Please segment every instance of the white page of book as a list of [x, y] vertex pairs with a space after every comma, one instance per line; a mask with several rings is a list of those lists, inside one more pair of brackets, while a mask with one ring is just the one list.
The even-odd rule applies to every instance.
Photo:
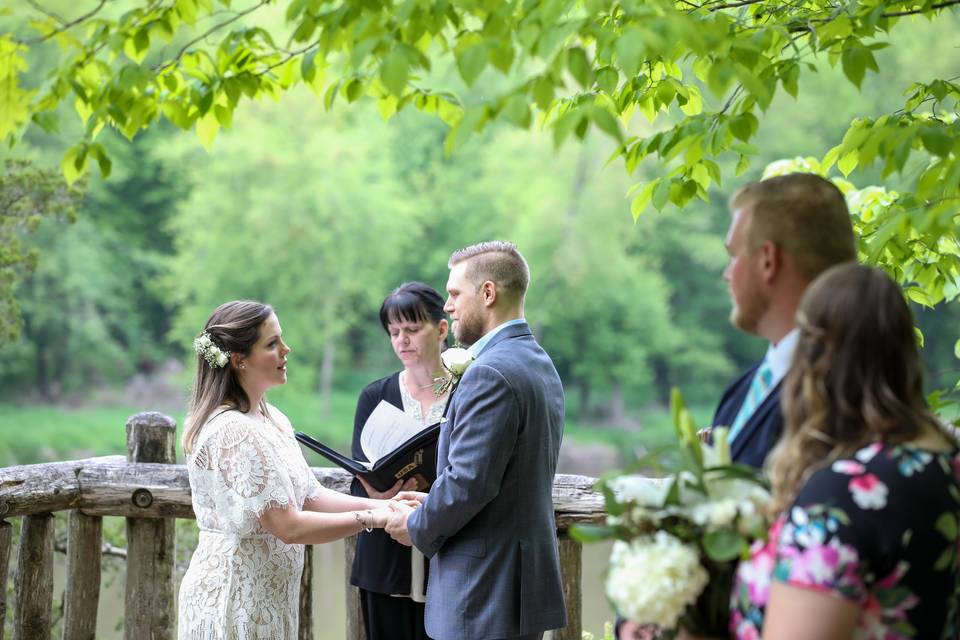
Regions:
[[423, 429], [416, 421], [401, 410], [385, 400], [381, 400], [370, 415], [364, 425], [361, 435], [361, 447], [371, 466], [380, 458], [390, 453]]

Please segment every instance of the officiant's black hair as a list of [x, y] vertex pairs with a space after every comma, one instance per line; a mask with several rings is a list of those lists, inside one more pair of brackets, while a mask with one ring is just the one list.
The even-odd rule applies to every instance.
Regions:
[[401, 284], [383, 300], [379, 313], [380, 321], [385, 331], [389, 334], [389, 324], [394, 321], [420, 323], [428, 321], [436, 325], [445, 318], [443, 298], [435, 289], [421, 282], [414, 281]]

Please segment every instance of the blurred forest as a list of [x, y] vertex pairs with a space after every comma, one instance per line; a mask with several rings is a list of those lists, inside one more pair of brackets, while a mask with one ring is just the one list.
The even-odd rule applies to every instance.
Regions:
[[[646, 164], [630, 177], [617, 162], [606, 166], [616, 143], [596, 135], [555, 149], [550, 135], [493, 124], [448, 157], [442, 148], [447, 127], [439, 120], [408, 109], [385, 122], [372, 104], [335, 105], [330, 111], [305, 88], [289, 92], [276, 102], [244, 103], [207, 153], [190, 133], [159, 125], [129, 141], [107, 130], [100, 135], [114, 162], [108, 181], [91, 175], [78, 202], [75, 221], [50, 216], [33, 233], [18, 232], [26, 249], [35, 249], [39, 263], [14, 289], [23, 317], [19, 337], [0, 346], [0, 463], [14, 417], [40, 405], [95, 408], [119, 404], [141, 409], [181, 410], [190, 379], [191, 341], [217, 303], [236, 298], [260, 299], [275, 306], [292, 350], [289, 384], [275, 399], [313, 398], [318, 420], [336, 416], [343, 439], [350, 437], [351, 400], [365, 383], [398, 367], [376, 315], [381, 299], [401, 282], [420, 279], [443, 291], [451, 250], [494, 237], [516, 242], [532, 267], [526, 316], [565, 380], [570, 418], [583, 429], [622, 430], [642, 440], [647, 417], [662, 411], [674, 385], [707, 417], [727, 381], [765, 350], [765, 344], [730, 328], [728, 295], [722, 278], [728, 195], [776, 159], [818, 154], [839, 141], [854, 115], [881, 113], [902, 102], [901, 89], [932, 77], [960, 77], [959, 19], [945, 15], [932, 24], [920, 17], [894, 32], [894, 46], [876, 52], [881, 72], [867, 78], [860, 92], [826, 64], [816, 76], [804, 76], [800, 102], [781, 92], [767, 112], [755, 141], [759, 153], [748, 172], [711, 191], [710, 201], [632, 219], [626, 190], [656, 168]], [[960, 316], [955, 305], [915, 309], [923, 336], [928, 389], [952, 387], [957, 382]], [[34, 168], [57, 168], [66, 146], [62, 139], [33, 127], [16, 147], [0, 152], [2, 158], [28, 160]], [[868, 173], [850, 177], [860, 187], [881, 182]], [[490, 90], [483, 75], [470, 92]], [[895, 190], [903, 177], [894, 176], [882, 185]], [[735, 175], [731, 162], [723, 176]]]

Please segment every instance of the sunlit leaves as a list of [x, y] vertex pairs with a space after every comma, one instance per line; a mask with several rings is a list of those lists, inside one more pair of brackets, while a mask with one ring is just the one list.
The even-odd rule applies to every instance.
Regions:
[[0, 140], [5, 139], [8, 135], [15, 134], [31, 117], [30, 103], [33, 93], [20, 85], [19, 74], [27, 69], [27, 64], [23, 56], [26, 52], [26, 47], [19, 45], [8, 35], [0, 35]]

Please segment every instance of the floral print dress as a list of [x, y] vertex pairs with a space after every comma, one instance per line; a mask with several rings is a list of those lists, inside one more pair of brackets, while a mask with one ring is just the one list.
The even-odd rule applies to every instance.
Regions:
[[750, 559], [740, 564], [731, 600], [731, 636], [742, 639], [760, 638], [771, 582], [776, 580], [793, 586], [815, 590], [854, 602], [861, 608], [854, 638], [861, 639], [893, 640], [908, 638], [952, 640], [960, 637], [960, 562], [958, 558], [960, 519], [960, 452], [939, 453], [905, 445], [894, 446], [875, 443], [814, 473], [800, 491], [792, 507], [773, 524], [768, 541], [755, 542]]

